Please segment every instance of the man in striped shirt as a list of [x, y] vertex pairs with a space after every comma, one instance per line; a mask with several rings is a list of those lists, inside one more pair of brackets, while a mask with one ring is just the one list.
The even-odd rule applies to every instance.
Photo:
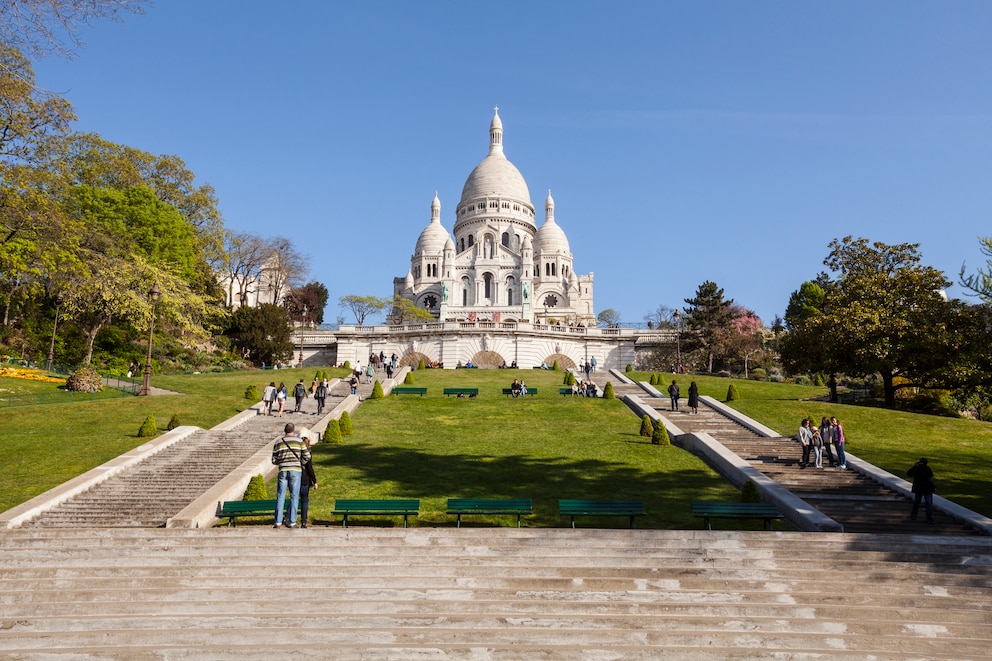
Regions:
[[290, 502], [287, 525], [291, 529], [295, 529], [298, 510], [302, 468], [310, 459], [310, 453], [303, 441], [295, 432], [295, 424], [287, 423], [284, 429], [285, 436], [275, 442], [272, 454], [272, 463], [279, 466], [274, 528], [279, 528], [283, 523], [283, 512], [287, 489], [290, 495]]

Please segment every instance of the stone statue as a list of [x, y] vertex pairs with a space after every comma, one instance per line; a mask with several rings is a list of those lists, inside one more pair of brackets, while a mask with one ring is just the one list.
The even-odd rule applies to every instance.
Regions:
[[448, 292], [449, 294], [448, 288], [446, 284], [442, 283], [442, 302], [447, 302], [448, 298]]
[[530, 291], [530, 287], [529, 282], [524, 282], [523, 285], [523, 297], [524, 301], [528, 301], [529, 299]]

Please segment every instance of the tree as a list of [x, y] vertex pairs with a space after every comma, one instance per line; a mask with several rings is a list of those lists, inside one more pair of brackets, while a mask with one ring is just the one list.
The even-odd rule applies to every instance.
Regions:
[[429, 310], [415, 306], [414, 302], [399, 295], [394, 295], [392, 302], [392, 311], [390, 318], [393, 324], [400, 325], [410, 322], [431, 322], [435, 321], [435, 317]]
[[644, 316], [645, 321], [649, 327], [658, 328], [674, 328], [676, 325], [676, 314], [678, 310], [662, 304], [653, 312]]
[[[57, 95], [41, 91], [35, 85], [34, 73], [27, 59], [14, 47], [0, 37], [0, 157], [8, 161], [34, 161], [38, 155], [39, 149], [48, 137], [66, 133], [75, 117], [70, 103]], [[1, 2], [0, 6], [9, 5]]]
[[734, 316], [732, 308], [733, 299], [727, 300], [723, 298], [724, 290], [711, 281], [706, 281], [697, 288], [695, 297], [683, 300], [689, 306], [686, 310], [685, 321], [688, 332], [684, 341], [688, 351], [698, 347], [706, 357], [708, 371], [712, 373], [715, 359], [727, 351], [727, 340], [731, 332]]
[[17, 47], [34, 56], [42, 56], [53, 53], [69, 58], [82, 44], [78, 37], [80, 30], [97, 19], [107, 18], [118, 20], [126, 13], [136, 14], [141, 13], [144, 0], [17, 0], [0, 3], [0, 41]]
[[261, 271], [265, 260], [271, 253], [262, 238], [246, 232], [225, 231], [223, 254], [218, 272], [223, 273], [226, 285], [225, 300], [227, 306], [233, 307], [236, 301], [239, 306], [247, 306], [250, 294], [257, 293], [261, 280]]
[[274, 364], [280, 361], [291, 360], [294, 348], [292, 343], [288, 317], [285, 308], [272, 304], [263, 304], [258, 307], [240, 307], [233, 313], [230, 326], [226, 333], [245, 359], [257, 364]]
[[329, 295], [326, 286], [318, 282], [312, 282], [302, 287], [293, 289], [286, 298], [285, 305], [291, 319], [308, 325], [314, 323], [319, 324], [323, 322], [323, 312]]
[[978, 269], [977, 273], [970, 275], [966, 275], [966, 268], [963, 263], [959, 276], [959, 280], [960, 284], [982, 300], [985, 304], [992, 304], [992, 237], [982, 237], [980, 240], [982, 253], [989, 258], [986, 262], [985, 269]]
[[621, 317], [619, 312], [611, 308], [602, 310], [598, 313], [597, 318], [599, 325], [609, 327], [611, 328], [617, 326], [620, 322]]
[[369, 316], [380, 313], [389, 305], [389, 301], [379, 297], [371, 296], [346, 295], [339, 299], [339, 307], [350, 310], [354, 316], [357, 325], [361, 326], [365, 324], [365, 321]]
[[278, 303], [284, 299], [292, 289], [301, 285], [308, 271], [305, 260], [302, 255], [288, 239], [281, 237], [271, 239], [271, 249], [270, 254], [264, 264], [265, 277], [272, 287], [274, 292], [273, 301]]
[[739, 305], [735, 305], [731, 308], [733, 315], [731, 322], [731, 330], [727, 341], [730, 353], [743, 359], [744, 379], [749, 377], [749, 365], [752, 358], [761, 352], [764, 346], [763, 326], [761, 320], [754, 312]]
[[787, 313], [787, 322], [796, 328], [796, 338], [790, 338], [788, 352], [783, 348], [783, 357], [794, 363], [809, 362], [795, 359], [803, 350], [824, 361], [821, 369], [828, 372], [864, 375], [877, 373], [881, 376], [886, 407], [894, 408], [896, 391], [901, 388], [934, 387], [938, 384], [949, 385], [949, 376], [960, 366], [964, 354], [960, 347], [959, 328], [968, 325], [964, 308], [947, 301], [943, 291], [951, 284], [940, 271], [922, 264], [917, 245], [908, 243], [892, 245], [849, 237], [829, 243], [831, 250], [824, 263], [835, 276], [823, 287], [824, 297], [820, 309], [802, 307], [798, 300], [792, 314]]

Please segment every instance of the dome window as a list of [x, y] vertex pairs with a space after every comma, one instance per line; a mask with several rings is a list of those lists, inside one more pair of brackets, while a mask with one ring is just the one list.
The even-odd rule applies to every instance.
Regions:
[[423, 300], [423, 304], [426, 309], [434, 309], [437, 305], [437, 301], [436, 297], [432, 295], [427, 295]]
[[468, 238], [468, 247], [471, 248], [474, 244], [474, 239], [473, 235], [469, 235]]
[[509, 233], [508, 232], [504, 232], [501, 236], [501, 244], [505, 247], [509, 247], [510, 245]]

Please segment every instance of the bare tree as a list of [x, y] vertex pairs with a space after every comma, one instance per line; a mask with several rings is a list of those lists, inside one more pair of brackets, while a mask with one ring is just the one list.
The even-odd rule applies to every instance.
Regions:
[[0, 4], [0, 41], [16, 47], [32, 57], [42, 57], [54, 53], [70, 60], [83, 44], [78, 36], [82, 28], [99, 19], [121, 20], [125, 14], [141, 14], [146, 0], [2, 0]]
[[280, 305], [292, 289], [302, 286], [308, 273], [308, 269], [305, 258], [295, 247], [290, 240], [282, 237], [277, 237], [269, 241], [269, 256], [264, 264], [265, 278], [273, 291], [273, 302]]
[[222, 271], [227, 281], [226, 293], [228, 306], [233, 306], [236, 300], [241, 307], [247, 304], [250, 294], [256, 293], [260, 283], [262, 266], [271, 253], [269, 247], [261, 237], [245, 232], [235, 232], [225, 231]]

